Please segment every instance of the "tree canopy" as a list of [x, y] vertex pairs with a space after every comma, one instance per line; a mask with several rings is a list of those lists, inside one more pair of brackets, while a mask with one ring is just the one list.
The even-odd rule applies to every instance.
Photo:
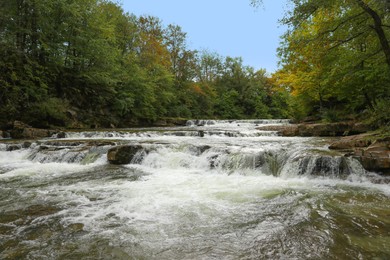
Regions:
[[[289, 89], [295, 97], [295, 102], [301, 105], [295, 115], [318, 115], [322, 118], [331, 120], [348, 115], [363, 115], [384, 118], [390, 111], [383, 111], [385, 103], [390, 104], [390, 50], [389, 46], [390, 34], [390, 2], [386, 0], [367, 1], [363, 0], [291, 0], [293, 7], [281, 21], [289, 26], [289, 30], [283, 36], [279, 52], [282, 68], [274, 75], [279, 85]], [[389, 117], [385, 120], [388, 124]]]
[[288, 108], [284, 99], [285, 94], [271, 90], [266, 73], [243, 65], [240, 58], [224, 57], [209, 51], [188, 49], [187, 36], [180, 26], [171, 24], [165, 26], [159, 18], [150, 16], [136, 16], [125, 12], [119, 4], [108, 0], [16, 0], [0, 2], [0, 125], [4, 125], [13, 120], [20, 120], [38, 127], [60, 126], [75, 127], [95, 127], [124, 126], [150, 123], [165, 117], [206, 118], [236, 118], [277, 117], [288, 114]]
[[[240, 57], [224, 57], [213, 51], [189, 49], [187, 42], [187, 35], [179, 25], [170, 24], [166, 25], [157, 17], [135, 15], [125, 12], [119, 4], [108, 0], [16, 0], [0, 2], [0, 126], [16, 119], [36, 126], [96, 127], [125, 126], [151, 123], [167, 117], [198, 118], [251, 118], [294, 117], [298, 119], [310, 116], [324, 120], [334, 120], [350, 118], [370, 118], [372, 122], [378, 125], [390, 124], [390, 1], [384, 0], [290, 0], [291, 8], [280, 21], [289, 27], [283, 36], [279, 49], [280, 69], [270, 76], [263, 70], [256, 71], [253, 67], [244, 65]], [[263, 3], [258, 0], [250, 0], [254, 7]]]

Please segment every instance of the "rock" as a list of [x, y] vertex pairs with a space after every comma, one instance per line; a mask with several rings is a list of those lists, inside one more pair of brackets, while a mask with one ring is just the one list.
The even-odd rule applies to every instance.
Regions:
[[187, 121], [188, 121], [187, 119], [177, 118], [163, 118], [165, 119], [160, 119], [152, 123], [154, 124], [151, 125], [156, 126], [163, 126], [161, 127], [168, 126], [186, 126]]
[[53, 132], [49, 130], [45, 129], [29, 128], [16, 128], [11, 131], [11, 137], [15, 139], [31, 139], [40, 138], [49, 137], [51, 136]]
[[390, 141], [383, 141], [377, 140], [371, 144], [371, 141], [366, 139], [360, 140], [356, 138], [349, 141], [341, 141], [330, 146], [331, 149], [342, 149], [349, 148], [351, 151], [344, 156], [351, 156], [359, 161], [366, 170], [383, 174], [390, 174]]
[[351, 173], [348, 161], [346, 157], [340, 156], [305, 156], [299, 159], [299, 174], [305, 175], [320, 176], [346, 177]]
[[298, 135], [299, 131], [298, 130], [298, 126], [294, 125], [290, 126], [288, 126], [284, 127], [284, 130], [283, 128], [281, 132], [280, 130], [280, 134], [283, 136], [294, 136]]
[[351, 129], [349, 133], [351, 135], [359, 134], [368, 132], [372, 130], [373, 130], [371, 126], [367, 124], [361, 123], [357, 123], [353, 124]]
[[338, 123], [328, 123], [306, 124], [302, 124], [298, 125], [298, 131], [300, 136], [322, 136], [320, 137], [327, 136], [341, 136], [348, 135], [348, 133], [353, 126], [353, 124], [346, 122], [342, 122]]
[[19, 150], [23, 147], [21, 145], [15, 144], [10, 144], [12, 145], [8, 145], [6, 149], [6, 151], [12, 151]]
[[29, 148], [30, 148], [32, 144], [31, 142], [26, 142], [28, 141], [22, 143], [22, 148], [26, 148], [24, 149]]
[[64, 132], [60, 132], [56, 134], [56, 138], [66, 138], [66, 133]]
[[329, 146], [329, 149], [336, 150], [350, 150], [356, 148], [368, 147], [372, 142], [369, 135], [365, 134], [361, 134], [361, 135], [348, 136], [341, 138], [341, 139], [334, 142]]
[[390, 137], [376, 138], [376, 136], [368, 134], [361, 134], [359, 135], [344, 137], [336, 142], [332, 143], [329, 147], [331, 149], [347, 151], [348, 152], [344, 155], [348, 157], [350, 156], [356, 159], [361, 163], [365, 170], [379, 173], [384, 174], [390, 174]]
[[256, 128], [257, 130], [268, 131], [277, 131], [278, 133], [278, 135], [285, 136], [299, 136], [298, 125], [292, 124], [294, 125], [276, 125], [264, 126]]
[[4, 138], [3, 130], [2, 132], [0, 129], [0, 139], [3, 138]]
[[3, 131], [2, 135], [4, 139], [5, 138], [11, 138], [11, 136], [9, 132], [7, 131]]
[[354, 156], [354, 158], [358, 159], [366, 170], [380, 173], [385, 174], [390, 174], [390, 155], [389, 151], [385, 151], [387, 152], [380, 152], [372, 153], [368, 156]]
[[162, 119], [158, 120], [153, 123], [153, 126], [162, 127], [168, 126], [169, 125], [167, 121]]
[[13, 124], [13, 129], [21, 129], [28, 128], [32, 128], [32, 126], [28, 125], [23, 122], [19, 121], [14, 121]]
[[139, 151], [143, 149], [142, 146], [138, 145], [123, 145], [121, 146], [117, 146], [110, 149], [109, 150], [107, 154], [107, 158], [110, 163], [113, 164], [119, 165], [124, 164], [129, 164], [133, 158], [137, 153]]
[[304, 137], [319, 136], [323, 137], [328, 136], [346, 136], [354, 134], [364, 133], [371, 130], [369, 126], [365, 124], [360, 123], [348, 122], [340, 122], [336, 123], [307, 123], [288, 125], [283, 125], [265, 126], [257, 128], [258, 130], [271, 131], [277, 131], [279, 135], [284, 136], [302, 136]]
[[354, 153], [353, 157], [357, 158], [362, 164], [364, 168], [370, 171], [379, 172], [385, 174], [390, 174], [390, 141], [378, 141], [378, 140], [366, 148], [358, 151]]
[[11, 131], [10, 132], [10, 137], [16, 139], [30, 139], [41, 138], [50, 137], [56, 132], [52, 130], [44, 129], [34, 128], [20, 121], [14, 121], [12, 127], [13, 127]]

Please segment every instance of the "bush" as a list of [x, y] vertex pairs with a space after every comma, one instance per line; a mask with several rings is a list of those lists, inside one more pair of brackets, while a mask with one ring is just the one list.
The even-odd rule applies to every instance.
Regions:
[[371, 110], [370, 117], [370, 123], [372, 123], [375, 127], [379, 128], [384, 127], [390, 127], [390, 98], [385, 98], [377, 101], [374, 106], [373, 110]]
[[68, 104], [66, 101], [56, 98], [49, 98], [41, 103], [36, 103], [30, 107], [29, 113], [26, 113], [24, 121], [30, 124], [35, 127], [46, 128], [52, 126], [67, 126], [69, 120], [66, 115]]

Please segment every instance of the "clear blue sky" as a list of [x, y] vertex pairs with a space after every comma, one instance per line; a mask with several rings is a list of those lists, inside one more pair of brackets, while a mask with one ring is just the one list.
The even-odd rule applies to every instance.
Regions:
[[183, 31], [187, 33], [187, 40], [189, 48], [198, 50], [205, 49], [216, 52], [221, 55], [235, 57], [242, 57], [244, 61], [244, 65], [248, 65], [258, 69], [264, 68], [269, 72], [274, 72], [277, 68], [277, 59], [276, 50], [280, 41], [280, 37], [285, 30], [277, 21], [282, 18], [287, 6], [287, 0], [263, 0], [263, 6], [256, 9], [250, 6], [250, 0], [122, 0], [124, 10], [137, 16], [144, 15], [148, 15], [155, 16], [161, 19], [164, 25], [173, 24], [179, 25]]

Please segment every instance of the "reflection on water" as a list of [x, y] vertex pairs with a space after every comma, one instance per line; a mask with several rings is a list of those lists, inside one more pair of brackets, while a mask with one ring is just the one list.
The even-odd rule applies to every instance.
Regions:
[[[365, 173], [353, 162], [348, 162], [348, 176], [344, 176], [328, 165], [340, 161], [341, 157], [318, 159], [326, 150], [322, 142], [317, 142], [312, 138], [285, 138], [257, 132], [256, 125], [263, 123], [288, 123], [284, 121], [242, 121], [238, 122], [215, 121], [211, 123], [190, 123], [186, 128], [166, 129], [147, 129], [130, 132], [123, 132], [121, 136], [106, 132], [68, 134], [66, 143], [53, 145], [53, 140], [42, 141], [29, 147], [6, 152], [4, 144], [0, 150], [0, 259], [390, 259], [390, 191], [387, 178]], [[79, 140], [77, 146], [71, 147], [72, 140], [83, 138], [141, 145], [145, 148], [141, 157], [131, 164], [116, 166], [107, 164], [105, 153], [113, 145], [88, 146]], [[321, 173], [313, 176], [310, 167]], [[313, 166], [300, 162], [305, 160], [312, 162]], [[205, 131], [203, 136], [195, 135], [198, 131]], [[226, 135], [225, 130], [237, 135]], [[81, 152], [75, 160], [75, 152]]]

